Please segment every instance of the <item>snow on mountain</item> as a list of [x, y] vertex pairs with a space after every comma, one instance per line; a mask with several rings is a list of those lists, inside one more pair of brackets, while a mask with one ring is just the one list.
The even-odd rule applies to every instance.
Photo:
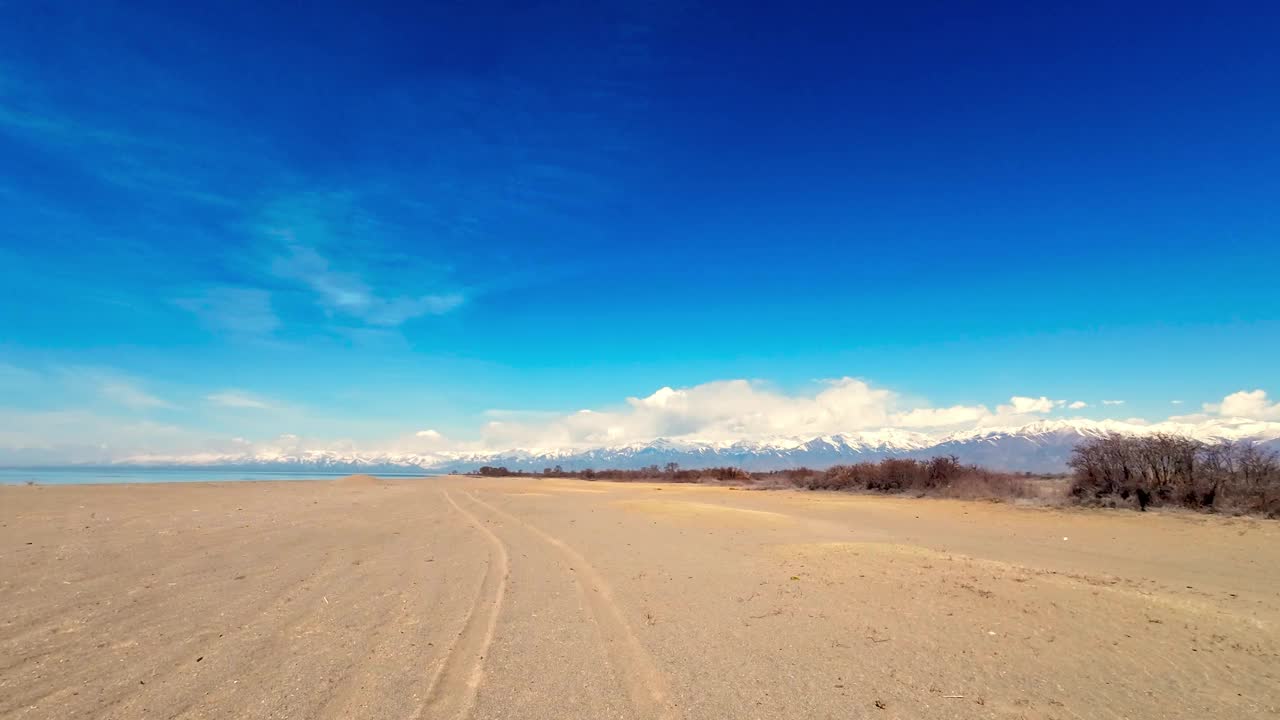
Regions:
[[727, 442], [712, 442], [675, 438], [659, 438], [652, 441], [585, 449], [516, 449], [502, 452], [368, 453], [326, 450], [190, 456], [136, 456], [120, 463], [129, 465], [229, 467], [238, 469], [397, 472], [471, 470], [482, 465], [504, 465], [510, 468], [537, 471], [558, 465], [567, 470], [590, 468], [637, 468], [674, 462], [683, 467], [736, 466], [754, 470], [783, 469], [802, 466], [821, 469], [837, 464], [897, 457], [926, 458], [938, 455], [956, 455], [961, 461], [1004, 470], [1040, 472], [1063, 472], [1072, 449], [1079, 442], [1113, 432], [1135, 434], [1162, 432], [1189, 436], [1206, 441], [1251, 441], [1280, 449], [1280, 423], [1233, 418], [1215, 418], [1192, 422], [1167, 421], [1150, 425], [1108, 420], [1044, 420], [1021, 426], [982, 428], [935, 435], [894, 428], [805, 438], [785, 437]]

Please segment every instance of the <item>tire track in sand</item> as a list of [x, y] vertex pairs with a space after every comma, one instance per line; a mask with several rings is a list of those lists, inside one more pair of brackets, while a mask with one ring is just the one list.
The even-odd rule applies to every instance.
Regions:
[[468, 717], [473, 710], [478, 690], [484, 676], [484, 661], [494, 637], [498, 618], [504, 598], [510, 570], [509, 554], [503, 541], [472, 513], [459, 505], [446, 490], [442, 490], [445, 499], [474, 527], [486, 536], [493, 549], [492, 555], [476, 597], [466, 615], [462, 629], [449, 648], [427, 687], [426, 698], [416, 717], [449, 720]]
[[498, 516], [521, 526], [558, 550], [570, 561], [574, 578], [603, 638], [607, 654], [624, 684], [632, 706], [639, 717], [677, 720], [681, 716], [670, 703], [671, 694], [664, 674], [660, 671], [624, 616], [610, 586], [595, 568], [579, 553], [566, 543], [535, 526], [480, 499], [470, 492], [462, 491], [474, 502]]

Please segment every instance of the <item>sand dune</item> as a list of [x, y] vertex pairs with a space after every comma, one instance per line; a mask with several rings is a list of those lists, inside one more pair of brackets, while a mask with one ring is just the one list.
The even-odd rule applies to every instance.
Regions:
[[358, 475], [335, 482], [0, 488], [0, 717], [5, 718], [1045, 718], [1274, 718], [1280, 704], [1280, 523], [1177, 515], [1041, 510], [980, 503], [786, 492], [744, 493], [709, 487], [460, 478], [384, 481]]

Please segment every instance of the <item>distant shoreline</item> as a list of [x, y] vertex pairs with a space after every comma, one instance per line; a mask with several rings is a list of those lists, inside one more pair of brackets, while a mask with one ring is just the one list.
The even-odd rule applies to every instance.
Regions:
[[[0, 467], [0, 485], [37, 485], [41, 486], [154, 484], [216, 482], [292, 482], [312, 480], [334, 480], [353, 474], [348, 470], [293, 470], [253, 470], [230, 468], [158, 468], [79, 466], [45, 467]], [[383, 478], [406, 479], [432, 477], [444, 474], [422, 471], [409, 473], [373, 473]]]

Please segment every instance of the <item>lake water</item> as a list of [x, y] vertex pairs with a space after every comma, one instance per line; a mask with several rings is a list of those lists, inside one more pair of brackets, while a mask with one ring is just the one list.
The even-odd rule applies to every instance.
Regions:
[[[302, 471], [294, 472], [185, 468], [126, 468], [76, 467], [72, 468], [0, 468], [0, 485], [26, 484], [32, 482], [43, 485], [118, 483], [199, 482], [222, 481], [293, 481], [340, 478], [352, 473], [346, 472]], [[374, 473], [381, 477], [425, 477], [427, 473], [397, 474]]]

